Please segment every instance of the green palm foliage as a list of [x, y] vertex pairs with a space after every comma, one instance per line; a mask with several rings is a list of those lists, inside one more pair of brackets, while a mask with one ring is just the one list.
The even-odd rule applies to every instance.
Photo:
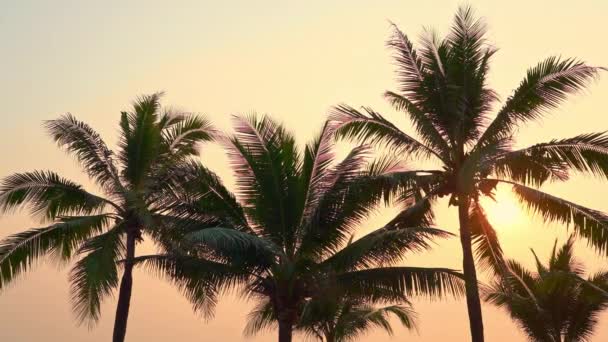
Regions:
[[585, 269], [573, 256], [574, 237], [570, 237], [562, 247], [557, 250], [557, 240], [547, 264], [543, 264], [534, 253], [536, 260], [536, 272], [530, 271], [515, 261], [508, 261], [513, 273], [495, 282], [487, 291], [486, 300], [495, 305], [506, 308], [512, 317], [521, 327], [532, 341], [557, 342], [591, 341], [593, 330], [598, 321], [598, 314], [608, 307], [608, 273], [602, 272], [592, 275], [585, 279]]
[[236, 117], [236, 135], [224, 140], [236, 178], [236, 195], [232, 195], [210, 171], [195, 162], [187, 173], [193, 182], [184, 184], [190, 191], [177, 193], [187, 195], [174, 197], [173, 211], [186, 222], [196, 223], [180, 225], [185, 238], [179, 249], [170, 243], [166, 244], [167, 254], [140, 258], [142, 262], [166, 275], [182, 289], [198, 310], [209, 310], [221, 291], [238, 286], [247, 298], [255, 299], [270, 318], [250, 322], [249, 331], [257, 331], [267, 326], [268, 322], [276, 322], [280, 341], [291, 341], [294, 328], [308, 299], [330, 292], [360, 301], [393, 301], [402, 299], [404, 295], [423, 295], [433, 297], [461, 294], [460, 274], [450, 269], [395, 266], [404, 252], [428, 249], [431, 239], [449, 236], [446, 232], [420, 224], [429, 221], [428, 215], [419, 215], [419, 210], [411, 210], [418, 215], [400, 215], [385, 226], [349, 244], [353, 230], [383, 199], [409, 201], [413, 187], [407, 184], [412, 181], [410, 172], [399, 168], [388, 159], [369, 164], [367, 147], [358, 147], [342, 160], [337, 162], [333, 154], [333, 129], [326, 125], [319, 137], [300, 152], [292, 135], [269, 117]]
[[475, 18], [471, 8], [463, 7], [458, 10], [449, 34], [441, 39], [433, 31], [425, 31], [419, 47], [415, 48], [409, 38], [395, 26], [393, 35], [388, 44], [394, 51], [399, 88], [385, 93], [386, 98], [396, 109], [406, 112], [418, 136], [412, 136], [396, 126], [380, 114], [366, 107], [361, 111], [346, 105], [336, 107], [331, 119], [339, 125], [337, 132], [341, 137], [387, 146], [396, 153], [433, 160], [438, 169], [418, 172], [427, 179], [433, 173], [423, 200], [431, 202], [438, 197], [449, 196], [451, 205], [458, 206], [468, 309], [473, 342], [483, 341], [483, 327], [472, 244], [480, 262], [498, 271], [503, 270], [502, 253], [496, 234], [487, 220], [478, 199], [483, 196], [491, 196], [496, 186], [503, 183], [511, 187], [523, 204], [546, 220], [571, 225], [577, 234], [585, 239], [600, 252], [608, 253], [608, 215], [545, 193], [537, 188], [549, 181], [566, 181], [572, 172], [591, 174], [602, 177], [608, 176], [608, 135], [604, 133], [583, 134], [567, 139], [557, 139], [520, 149], [514, 149], [514, 136], [519, 126], [543, 118], [548, 111], [557, 107], [572, 94], [584, 89], [600, 70], [575, 59], [550, 57], [529, 70], [521, 83], [492, 116], [492, 111], [497, 105], [498, 95], [487, 83], [490, 61], [497, 49], [487, 43], [485, 23]]
[[0, 185], [0, 209], [5, 212], [24, 207], [51, 224], [45, 227], [27, 230], [11, 236], [0, 242], [0, 290], [32, 266], [38, 259], [47, 255], [64, 260], [77, 259], [70, 276], [73, 305], [80, 321], [94, 322], [99, 318], [101, 301], [119, 285], [119, 260], [124, 260], [114, 332], [114, 341], [124, 341], [132, 284], [132, 273], [136, 244], [142, 240], [144, 234], [156, 236], [170, 219], [163, 195], [173, 190], [167, 185], [177, 182], [182, 175], [181, 165], [197, 154], [197, 143], [211, 140], [214, 131], [207, 120], [197, 116], [162, 111], [159, 101], [160, 94], [142, 97], [135, 102], [132, 111], [122, 113], [120, 124], [120, 139], [116, 153], [110, 150], [99, 135], [91, 127], [68, 114], [45, 123], [45, 127], [57, 144], [77, 159], [88, 176], [98, 185], [102, 195], [97, 195], [51, 171], [37, 171], [14, 174], [5, 178]]

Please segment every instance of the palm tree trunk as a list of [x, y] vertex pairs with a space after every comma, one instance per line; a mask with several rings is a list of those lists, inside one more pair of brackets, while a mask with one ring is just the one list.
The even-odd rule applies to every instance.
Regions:
[[466, 296], [470, 327], [471, 337], [473, 342], [484, 342], [483, 321], [475, 265], [472, 251], [471, 234], [468, 222], [469, 220], [469, 197], [462, 194], [459, 198], [459, 210], [460, 234], [463, 256], [463, 270], [465, 282]]
[[293, 329], [293, 320], [286, 318], [279, 318], [279, 337], [278, 341], [281, 342], [290, 342], [292, 341]]
[[126, 334], [132, 288], [133, 280], [132, 278], [133, 262], [135, 251], [136, 230], [132, 229], [127, 230], [126, 247], [126, 256], [124, 266], [124, 271], [121, 282], [119, 291], [119, 295], [116, 312], [113, 336], [113, 342], [124, 342]]

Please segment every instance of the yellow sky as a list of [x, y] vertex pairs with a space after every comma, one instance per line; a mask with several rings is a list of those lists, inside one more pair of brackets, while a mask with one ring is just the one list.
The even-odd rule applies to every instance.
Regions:
[[[384, 90], [395, 88], [393, 68], [385, 42], [389, 34], [389, 19], [414, 39], [425, 25], [445, 32], [460, 1], [244, 1], [156, 1], [106, 1], [93, 6], [79, 1], [36, 1], [4, 2], [0, 14], [0, 97], [2, 105], [0, 131], [0, 175], [35, 169], [51, 169], [90, 186], [75, 163], [54, 146], [41, 127], [41, 122], [69, 111], [96, 128], [111, 145], [115, 142], [118, 115], [136, 95], [162, 90], [167, 92], [163, 102], [190, 111], [205, 113], [221, 128], [228, 128], [231, 113], [268, 112], [294, 130], [301, 143], [315, 135], [331, 105], [343, 102], [374, 107], [398, 123], [405, 124], [402, 115], [391, 110], [381, 96]], [[478, 14], [486, 18], [490, 28], [489, 38], [500, 49], [493, 62], [490, 82], [505, 99], [530, 67], [549, 55], [575, 56], [596, 65], [608, 65], [607, 33], [608, 2], [603, 0], [561, 1], [471, 1]], [[115, 302], [111, 299], [104, 305], [102, 319], [96, 328], [76, 327], [70, 309], [67, 276], [68, 266], [42, 265], [0, 295], [0, 341], [107, 341], [111, 334]], [[249, 304], [229, 296], [218, 308], [215, 320], [206, 323], [191, 313], [189, 304], [168, 283], [142, 273], [136, 273], [128, 336], [128, 341], [240, 341]], [[605, 98], [608, 94], [608, 74], [585, 93], [574, 98], [541, 123], [520, 131], [520, 145], [608, 129]], [[464, 302], [416, 302], [420, 320], [419, 334], [409, 334], [398, 328], [396, 340], [423, 341], [464, 341], [469, 334]], [[503, 218], [497, 225], [507, 254], [531, 266], [530, 246], [545, 258], [555, 238], [565, 239], [565, 229], [533, 220]], [[578, 177], [565, 184], [548, 185], [547, 190], [595, 208], [608, 211], [605, 199], [606, 183]], [[484, 310], [487, 341], [525, 341], [505, 312], [486, 306]], [[439, 243], [434, 251], [409, 258], [407, 264], [460, 268], [460, 253], [457, 238]], [[39, 224], [22, 212], [0, 217], [0, 237]], [[217, 147], [204, 148], [203, 161], [231, 181], [224, 156]], [[606, 266], [606, 258], [595, 255], [581, 242], [578, 249], [581, 258], [593, 271]], [[456, 213], [444, 205], [438, 212], [438, 226], [456, 232]], [[362, 233], [378, 227], [395, 210], [385, 209], [360, 229]], [[603, 315], [594, 340], [608, 340], [608, 315]], [[383, 333], [370, 335], [364, 340], [391, 341]], [[274, 341], [274, 334], [266, 334], [251, 341]], [[502, 209], [518, 214], [517, 208], [508, 205]], [[506, 192], [498, 197], [508, 202], [511, 196]]]

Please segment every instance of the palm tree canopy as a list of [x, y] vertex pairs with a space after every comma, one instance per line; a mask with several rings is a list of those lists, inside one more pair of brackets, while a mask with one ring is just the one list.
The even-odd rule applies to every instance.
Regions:
[[[578, 235], [586, 238], [600, 253], [608, 252], [608, 216], [600, 212], [545, 193], [537, 188], [549, 181], [565, 181], [574, 173], [589, 174], [604, 178], [608, 176], [608, 136], [605, 132], [584, 134], [564, 139], [556, 139], [521, 149], [514, 149], [514, 137], [519, 126], [544, 117], [548, 111], [557, 107], [571, 95], [584, 89], [599, 73], [601, 69], [572, 58], [550, 57], [529, 70], [520, 84], [502, 105], [498, 105], [498, 95], [487, 83], [492, 57], [497, 50], [486, 41], [486, 28], [482, 20], [476, 19], [470, 7], [461, 7], [457, 13], [449, 33], [442, 39], [428, 29], [423, 35], [419, 46], [415, 47], [406, 34], [393, 25], [394, 33], [387, 45], [393, 50], [397, 68], [398, 90], [385, 92], [386, 99], [398, 110], [405, 111], [418, 136], [410, 135], [370, 108], [359, 110], [347, 105], [340, 105], [334, 109], [331, 119], [337, 126], [337, 136], [364, 142], [382, 144], [397, 152], [433, 159], [439, 167], [435, 170], [425, 170], [417, 173], [424, 176], [428, 191], [424, 194], [429, 200], [443, 196], [450, 196], [450, 204], [458, 204], [461, 197], [465, 196], [472, 220], [472, 234], [479, 260], [487, 266], [496, 265], [503, 256], [496, 235], [479, 203], [479, 196], [491, 196], [498, 183], [508, 184], [528, 209], [546, 220], [572, 225]], [[430, 171], [435, 177], [428, 177]]]
[[571, 236], [562, 247], [557, 250], [557, 240], [547, 264], [542, 263], [534, 253], [536, 264], [536, 272], [531, 272], [515, 261], [508, 261], [510, 267], [515, 273], [495, 282], [487, 291], [486, 300], [497, 306], [506, 308], [510, 314], [530, 337], [533, 341], [589, 341], [592, 336], [594, 327], [597, 323], [599, 313], [608, 307], [608, 273], [600, 272], [585, 278], [585, 270], [583, 265], [577, 262], [573, 254], [574, 240]]
[[0, 185], [0, 209], [4, 212], [25, 207], [50, 224], [46, 227], [30, 229], [13, 235], [0, 242], [0, 290], [29, 268], [40, 258], [48, 254], [68, 261], [77, 255], [78, 259], [70, 274], [74, 307], [81, 320], [98, 318], [102, 299], [116, 288], [118, 281], [117, 262], [124, 257], [125, 247], [124, 236], [128, 230], [136, 229], [139, 240], [143, 232], [155, 236], [157, 231], [165, 225], [167, 209], [163, 194], [173, 190], [166, 185], [180, 181], [183, 171], [181, 166], [197, 154], [197, 144], [211, 140], [216, 133], [207, 120], [199, 116], [162, 110], [160, 106], [160, 94], [140, 97], [134, 104], [132, 112], [123, 112], [120, 121], [120, 139], [117, 151], [113, 152], [93, 129], [70, 114], [45, 122], [45, 127], [58, 145], [76, 158], [86, 173], [99, 187], [101, 195], [88, 191], [82, 186], [51, 171], [37, 171], [14, 174], [5, 178]]
[[354, 341], [362, 335], [375, 328], [382, 329], [392, 336], [393, 332], [390, 321], [391, 316], [396, 317], [402, 325], [409, 329], [415, 329], [415, 315], [409, 303], [404, 299], [405, 304], [393, 305], [378, 307], [347, 298], [329, 299], [323, 300], [313, 300], [306, 303], [297, 325], [297, 331], [303, 331], [306, 335], [330, 342], [339, 342]]
[[[236, 177], [236, 193], [232, 195], [213, 173], [197, 163], [191, 163], [187, 181], [183, 184], [189, 191], [178, 191], [172, 206], [175, 214], [190, 224], [180, 225], [184, 240], [177, 251], [172, 244], [166, 245], [168, 254], [140, 259], [151, 267], [166, 275], [180, 286], [197, 308], [206, 310], [215, 303], [214, 297], [220, 290], [240, 285], [247, 297], [258, 299], [266, 319], [253, 324], [249, 331], [257, 331], [266, 327], [269, 320], [288, 314], [294, 322], [306, 301], [328, 291], [360, 300], [395, 300], [407, 295], [438, 297], [462, 293], [460, 275], [453, 270], [440, 268], [403, 267], [395, 265], [406, 251], [419, 251], [429, 248], [431, 239], [450, 236], [446, 232], [428, 226], [429, 213], [421, 209], [429, 206], [413, 206], [412, 215], [400, 215], [383, 227], [351, 242], [353, 231], [381, 201], [397, 199], [408, 205], [413, 197], [412, 174], [386, 158], [370, 164], [368, 147], [356, 147], [340, 162], [333, 155], [333, 128], [326, 124], [320, 135], [301, 152], [297, 147], [293, 136], [283, 127], [268, 117], [235, 117], [236, 135], [223, 139]], [[189, 269], [185, 262], [200, 263], [200, 268]], [[215, 266], [206, 269], [207, 263]]]

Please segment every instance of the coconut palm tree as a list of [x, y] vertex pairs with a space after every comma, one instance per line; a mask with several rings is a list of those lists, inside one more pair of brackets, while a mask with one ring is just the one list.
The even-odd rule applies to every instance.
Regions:
[[[393, 332], [391, 325], [390, 317], [395, 316], [403, 326], [409, 329], [415, 329], [415, 314], [405, 295], [400, 301], [405, 304], [390, 305], [379, 307], [358, 299], [346, 297], [325, 296], [306, 300], [302, 307], [301, 313], [294, 328], [296, 332], [300, 332], [311, 339], [328, 342], [337, 342], [354, 341], [362, 335], [375, 328], [380, 328], [392, 336]], [[263, 302], [250, 313], [248, 323], [245, 329], [245, 336], [252, 336], [263, 330], [274, 327], [277, 320], [271, 305], [267, 302]], [[332, 290], [330, 295], [335, 295]]]
[[512, 317], [532, 341], [547, 342], [561, 342], [590, 341], [600, 312], [608, 307], [608, 272], [600, 272], [585, 279], [585, 269], [573, 256], [574, 237], [570, 237], [558, 251], [556, 242], [547, 264], [543, 264], [532, 250], [536, 261], [536, 272], [529, 271], [523, 266], [515, 261], [508, 261], [510, 267], [517, 276], [508, 275], [495, 282], [487, 291], [486, 300], [495, 305], [506, 308]]
[[146, 233], [154, 235], [170, 217], [166, 216], [163, 198], [169, 180], [181, 178], [181, 172], [178, 166], [197, 154], [197, 143], [212, 140], [213, 130], [208, 121], [198, 116], [162, 111], [159, 101], [160, 93], [139, 98], [134, 104], [132, 112], [123, 112], [120, 121], [120, 137], [117, 153], [112, 152], [99, 135], [89, 126], [68, 114], [44, 124], [56, 143], [77, 159], [87, 174], [100, 188], [102, 195], [96, 194], [52, 171], [37, 171], [14, 174], [5, 178], [0, 185], [0, 209], [4, 212], [21, 207], [28, 207], [33, 213], [51, 224], [41, 228], [29, 229], [11, 236], [0, 242], [0, 289], [30, 268], [35, 261], [47, 255], [66, 260], [79, 257], [70, 274], [73, 305], [80, 321], [95, 322], [99, 317], [101, 300], [118, 286], [118, 261], [124, 259], [114, 326], [113, 341], [124, 341], [126, 332], [132, 286], [132, 273], [136, 247]]
[[416, 206], [391, 220], [387, 225], [348, 244], [353, 230], [374, 208], [383, 197], [407, 200], [411, 195], [397, 189], [409, 188], [410, 174], [385, 159], [365, 167], [368, 153], [367, 147], [357, 147], [343, 160], [337, 163], [332, 151], [333, 131], [327, 124], [319, 137], [299, 152], [292, 134], [268, 117], [236, 117], [236, 135], [224, 140], [236, 179], [236, 196], [222, 186], [217, 177], [199, 164], [193, 163], [187, 174], [193, 182], [182, 183], [190, 190], [174, 197], [173, 212], [185, 220], [199, 223], [185, 226], [189, 231], [180, 247], [167, 243], [168, 254], [139, 258], [141, 262], [162, 272], [183, 289], [198, 309], [208, 310], [215, 301], [214, 293], [239, 285], [246, 297], [255, 299], [270, 312], [278, 327], [279, 342], [291, 341], [294, 327], [307, 300], [322, 293], [334, 293], [359, 300], [399, 300], [405, 295], [426, 295], [436, 297], [459, 294], [462, 289], [458, 272], [449, 269], [395, 266], [404, 252], [428, 249], [430, 239], [449, 236], [444, 231], [419, 225], [430, 218]]
[[[417, 50], [403, 32], [394, 25], [394, 33], [388, 44], [394, 51], [399, 87], [398, 91], [385, 93], [387, 100], [398, 110], [403, 110], [413, 124], [417, 137], [410, 135], [370, 108], [359, 110], [347, 105], [336, 106], [331, 119], [339, 125], [338, 136], [389, 146], [395, 153], [403, 152], [404, 157], [414, 156], [432, 159], [437, 168], [419, 171], [428, 179], [429, 174], [436, 177], [427, 185], [431, 189], [423, 199], [430, 202], [439, 197], [449, 196], [449, 204], [458, 207], [467, 303], [472, 339], [476, 342], [483, 341], [483, 324], [472, 243], [476, 245], [477, 255], [483, 263], [498, 266], [501, 256], [501, 250], [494, 231], [485, 218], [478, 198], [491, 195], [498, 184], [510, 186], [524, 205], [547, 220], [571, 224], [579, 235], [585, 238], [601, 252], [606, 252], [608, 245], [608, 216], [602, 213], [540, 191], [538, 187], [548, 181], [566, 181], [572, 171], [608, 176], [608, 135], [604, 133], [583, 134], [570, 138], [553, 140], [521, 149], [513, 149], [517, 126], [542, 118], [547, 111], [560, 105], [569, 95], [585, 88], [600, 70], [575, 59], [549, 57], [528, 71], [524, 79], [492, 117], [491, 112], [497, 103], [498, 95], [487, 83], [490, 61], [496, 50], [486, 42], [486, 27], [481, 20], [477, 20], [469, 6], [458, 9], [449, 34], [441, 40], [433, 31], [426, 31]], [[484, 222], [473, 227], [471, 221]]]
[[325, 298], [321, 300], [312, 300], [306, 303], [301, 316], [296, 327], [296, 331], [303, 331], [306, 335], [325, 342], [341, 342], [354, 341], [362, 335], [375, 328], [382, 329], [392, 336], [393, 332], [390, 321], [390, 317], [395, 316], [403, 326], [409, 329], [415, 329], [415, 314], [405, 297], [403, 301], [408, 305], [399, 304], [379, 307], [349, 298], [343, 297], [335, 299]]

